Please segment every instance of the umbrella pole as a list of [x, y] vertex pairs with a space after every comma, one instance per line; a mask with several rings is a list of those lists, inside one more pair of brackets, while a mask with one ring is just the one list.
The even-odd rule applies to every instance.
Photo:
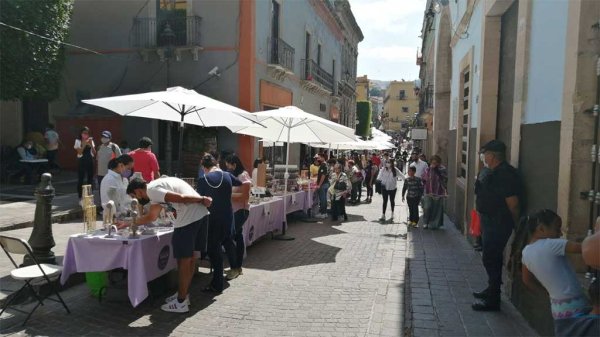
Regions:
[[179, 177], [183, 177], [183, 173], [182, 169], [183, 165], [183, 160], [182, 147], [183, 143], [184, 125], [184, 116], [182, 113], [179, 131], [179, 135], [178, 154], [179, 152], [178, 161], [178, 173]]
[[283, 217], [282, 230], [282, 234], [274, 237], [272, 239], [288, 241], [296, 239], [286, 235], [287, 219], [287, 189], [289, 176], [288, 167], [289, 162], [290, 140], [290, 136], [291, 128], [288, 126], [287, 135], [286, 159], [284, 178], [284, 184], [283, 209]]

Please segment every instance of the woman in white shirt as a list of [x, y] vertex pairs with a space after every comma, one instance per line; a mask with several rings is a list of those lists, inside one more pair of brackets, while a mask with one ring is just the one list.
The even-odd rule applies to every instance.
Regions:
[[403, 176], [401, 171], [395, 167], [395, 163], [394, 159], [387, 159], [383, 168], [379, 172], [377, 179], [381, 184], [381, 190], [383, 198], [383, 210], [381, 218], [379, 220], [383, 222], [386, 220], [385, 215], [387, 207], [388, 199], [389, 199], [391, 207], [391, 216], [389, 220], [392, 223], [394, 218], [395, 198], [397, 188], [397, 181], [402, 180]]
[[82, 189], [84, 177], [86, 177], [87, 184], [93, 186], [94, 165], [95, 147], [93, 139], [89, 134], [89, 128], [85, 125], [81, 130], [79, 136], [75, 139], [74, 149], [76, 150], [78, 163], [78, 182], [77, 187], [79, 199], [81, 200], [82, 194]]

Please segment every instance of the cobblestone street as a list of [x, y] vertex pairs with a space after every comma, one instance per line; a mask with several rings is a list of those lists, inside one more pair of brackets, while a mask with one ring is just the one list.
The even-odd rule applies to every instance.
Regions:
[[[89, 295], [86, 285], [79, 284], [62, 292], [73, 314], [67, 315], [57, 303], [50, 302], [38, 310], [24, 328], [20, 326], [23, 316], [10, 311], [15, 317], [4, 314], [1, 321], [3, 335], [90, 336], [129, 335], [160, 336], [478, 336], [528, 336], [534, 334], [510, 304], [504, 300], [502, 313], [484, 314], [472, 312], [470, 290], [479, 288], [484, 282], [484, 274], [478, 254], [473, 251], [460, 234], [449, 225], [437, 232], [412, 230], [406, 240], [406, 206], [398, 206], [394, 224], [381, 224], [375, 220], [380, 217], [381, 197], [376, 197], [373, 203], [348, 207], [349, 221], [341, 224], [329, 222], [319, 223], [291, 222], [289, 233], [295, 241], [277, 241], [266, 238], [249, 248], [243, 276], [231, 281], [223, 294], [215, 297], [205, 294], [200, 290], [210, 281], [206, 262], [193, 282], [191, 293], [192, 308], [189, 314], [175, 314], [162, 312], [159, 307], [170, 292], [148, 299], [137, 308], [131, 308], [124, 290], [111, 289], [107, 300], [100, 303]], [[406, 262], [410, 267], [409, 297], [404, 296]], [[55, 251], [58, 257], [65, 251], [58, 245]], [[55, 228], [67, 224], [54, 224]]]

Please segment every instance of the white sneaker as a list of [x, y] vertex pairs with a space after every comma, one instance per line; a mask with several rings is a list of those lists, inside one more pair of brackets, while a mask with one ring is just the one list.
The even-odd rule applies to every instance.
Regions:
[[182, 313], [189, 312], [189, 306], [185, 301], [181, 303], [180, 304], [176, 298], [175, 300], [165, 304], [161, 306], [162, 310], [167, 312]]
[[380, 222], [384, 222], [385, 220], [385, 215], [382, 215], [379, 219]]
[[[178, 292], [176, 292], [176, 293], [170, 296], [169, 296], [165, 299], [165, 303], [169, 303], [177, 300], [178, 298]], [[185, 303], [189, 306], [191, 306], [191, 303], [189, 299], [189, 293], [184, 301], [184, 303]]]

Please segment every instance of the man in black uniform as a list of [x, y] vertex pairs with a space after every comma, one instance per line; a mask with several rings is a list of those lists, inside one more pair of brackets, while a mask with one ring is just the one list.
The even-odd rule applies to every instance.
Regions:
[[482, 239], [482, 261], [488, 276], [488, 286], [485, 290], [473, 293], [474, 297], [478, 299], [472, 306], [473, 310], [480, 311], [500, 311], [500, 298], [502, 279], [503, 255], [504, 249], [515, 225], [518, 221], [520, 214], [519, 198], [522, 190], [520, 179], [516, 169], [506, 162], [505, 157], [506, 147], [504, 143], [498, 140], [492, 140], [483, 146], [480, 152], [480, 158], [490, 171], [485, 177], [477, 182], [476, 191], [476, 207], [481, 217]]

